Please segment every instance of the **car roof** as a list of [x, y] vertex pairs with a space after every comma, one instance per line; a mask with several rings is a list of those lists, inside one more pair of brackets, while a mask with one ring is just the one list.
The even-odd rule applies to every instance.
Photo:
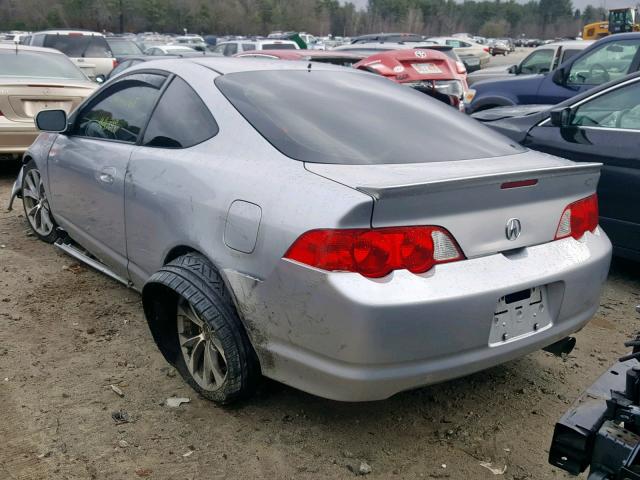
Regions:
[[13, 52], [18, 52], [18, 54], [21, 52], [39, 52], [60, 55], [65, 55], [58, 50], [50, 48], [36, 47], [28, 46], [19, 44], [7, 43], [0, 43], [0, 50], [10, 50]]
[[591, 40], [567, 40], [565, 41], [560, 41], [554, 42], [537, 47], [536, 49], [541, 49], [549, 46], [578, 47], [586, 48], [595, 42]]
[[75, 30], [67, 29], [69, 30], [62, 29], [58, 30], [47, 30], [35, 32], [31, 35], [45, 34], [54, 35], [71, 35], [69, 34], [88, 36], [96, 36], [105, 37], [102, 33], [84, 30]]
[[[181, 65], [184, 62], [191, 62], [211, 70], [221, 75], [244, 72], [286, 70], [308, 70], [309, 66], [309, 61], [275, 61], [272, 59], [264, 59], [253, 57], [246, 58], [238, 57], [212, 57], [205, 56], [201, 57], [192, 57], [180, 59]], [[335, 65], [328, 63], [313, 63], [312, 69], [315, 71], [341, 71], [356, 72], [356, 70], [349, 68]], [[133, 70], [153, 68], [152, 62], [146, 63], [131, 67]], [[163, 60], [163, 65], [157, 65], [161, 69], [171, 69], [171, 63]]]

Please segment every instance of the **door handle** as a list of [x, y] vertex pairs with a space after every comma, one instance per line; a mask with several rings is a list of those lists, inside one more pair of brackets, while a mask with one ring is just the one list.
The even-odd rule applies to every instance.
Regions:
[[102, 170], [98, 176], [98, 180], [103, 183], [110, 184], [114, 183], [114, 178], [116, 174], [116, 169], [112, 167], [107, 167]]

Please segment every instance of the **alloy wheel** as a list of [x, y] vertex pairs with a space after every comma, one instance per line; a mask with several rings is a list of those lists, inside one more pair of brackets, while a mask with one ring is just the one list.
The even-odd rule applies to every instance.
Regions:
[[224, 350], [221, 343], [212, 329], [195, 311], [192, 305], [184, 298], [180, 297], [177, 310], [177, 327], [178, 339], [185, 363], [193, 379], [202, 389], [210, 391], [220, 388], [226, 379], [227, 371], [227, 365]]
[[22, 194], [27, 218], [34, 231], [43, 237], [50, 235], [54, 229], [54, 225], [48, 200], [46, 197], [44, 186], [40, 173], [37, 169], [31, 169], [26, 172], [24, 180]]

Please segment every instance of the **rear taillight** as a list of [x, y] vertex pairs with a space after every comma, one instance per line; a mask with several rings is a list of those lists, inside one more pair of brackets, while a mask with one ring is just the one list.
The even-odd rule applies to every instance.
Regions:
[[450, 233], [441, 227], [429, 226], [416, 226], [367, 229], [333, 229], [313, 230], [305, 233], [298, 238], [285, 254], [285, 258], [328, 271], [356, 272], [366, 277], [375, 278], [383, 277], [395, 270], [406, 269], [417, 274], [426, 272], [438, 263], [446, 263], [464, 259], [464, 256]]
[[467, 72], [466, 68], [463, 62], [457, 61], [456, 64], [457, 69], [457, 73], [462, 74], [468, 73]]
[[118, 61], [115, 59], [113, 59], [112, 64], [113, 62], [113, 67], [111, 68], [115, 69], [118, 65]]
[[488, 47], [483, 47], [483, 50], [488, 53], [490, 52], [490, 48]]
[[579, 239], [588, 231], [594, 232], [598, 224], [598, 216], [599, 218], [597, 194], [577, 201], [567, 206], [562, 215], [556, 233], [555, 239], [559, 239], [566, 238], [570, 236], [575, 239]]

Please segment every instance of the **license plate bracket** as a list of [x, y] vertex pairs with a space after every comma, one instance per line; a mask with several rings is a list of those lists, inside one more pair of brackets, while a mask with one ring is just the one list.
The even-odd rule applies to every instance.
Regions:
[[546, 286], [539, 286], [510, 293], [504, 296], [498, 300], [492, 321], [489, 337], [489, 346], [494, 347], [521, 339], [548, 329], [552, 326], [552, 319], [549, 312]]

